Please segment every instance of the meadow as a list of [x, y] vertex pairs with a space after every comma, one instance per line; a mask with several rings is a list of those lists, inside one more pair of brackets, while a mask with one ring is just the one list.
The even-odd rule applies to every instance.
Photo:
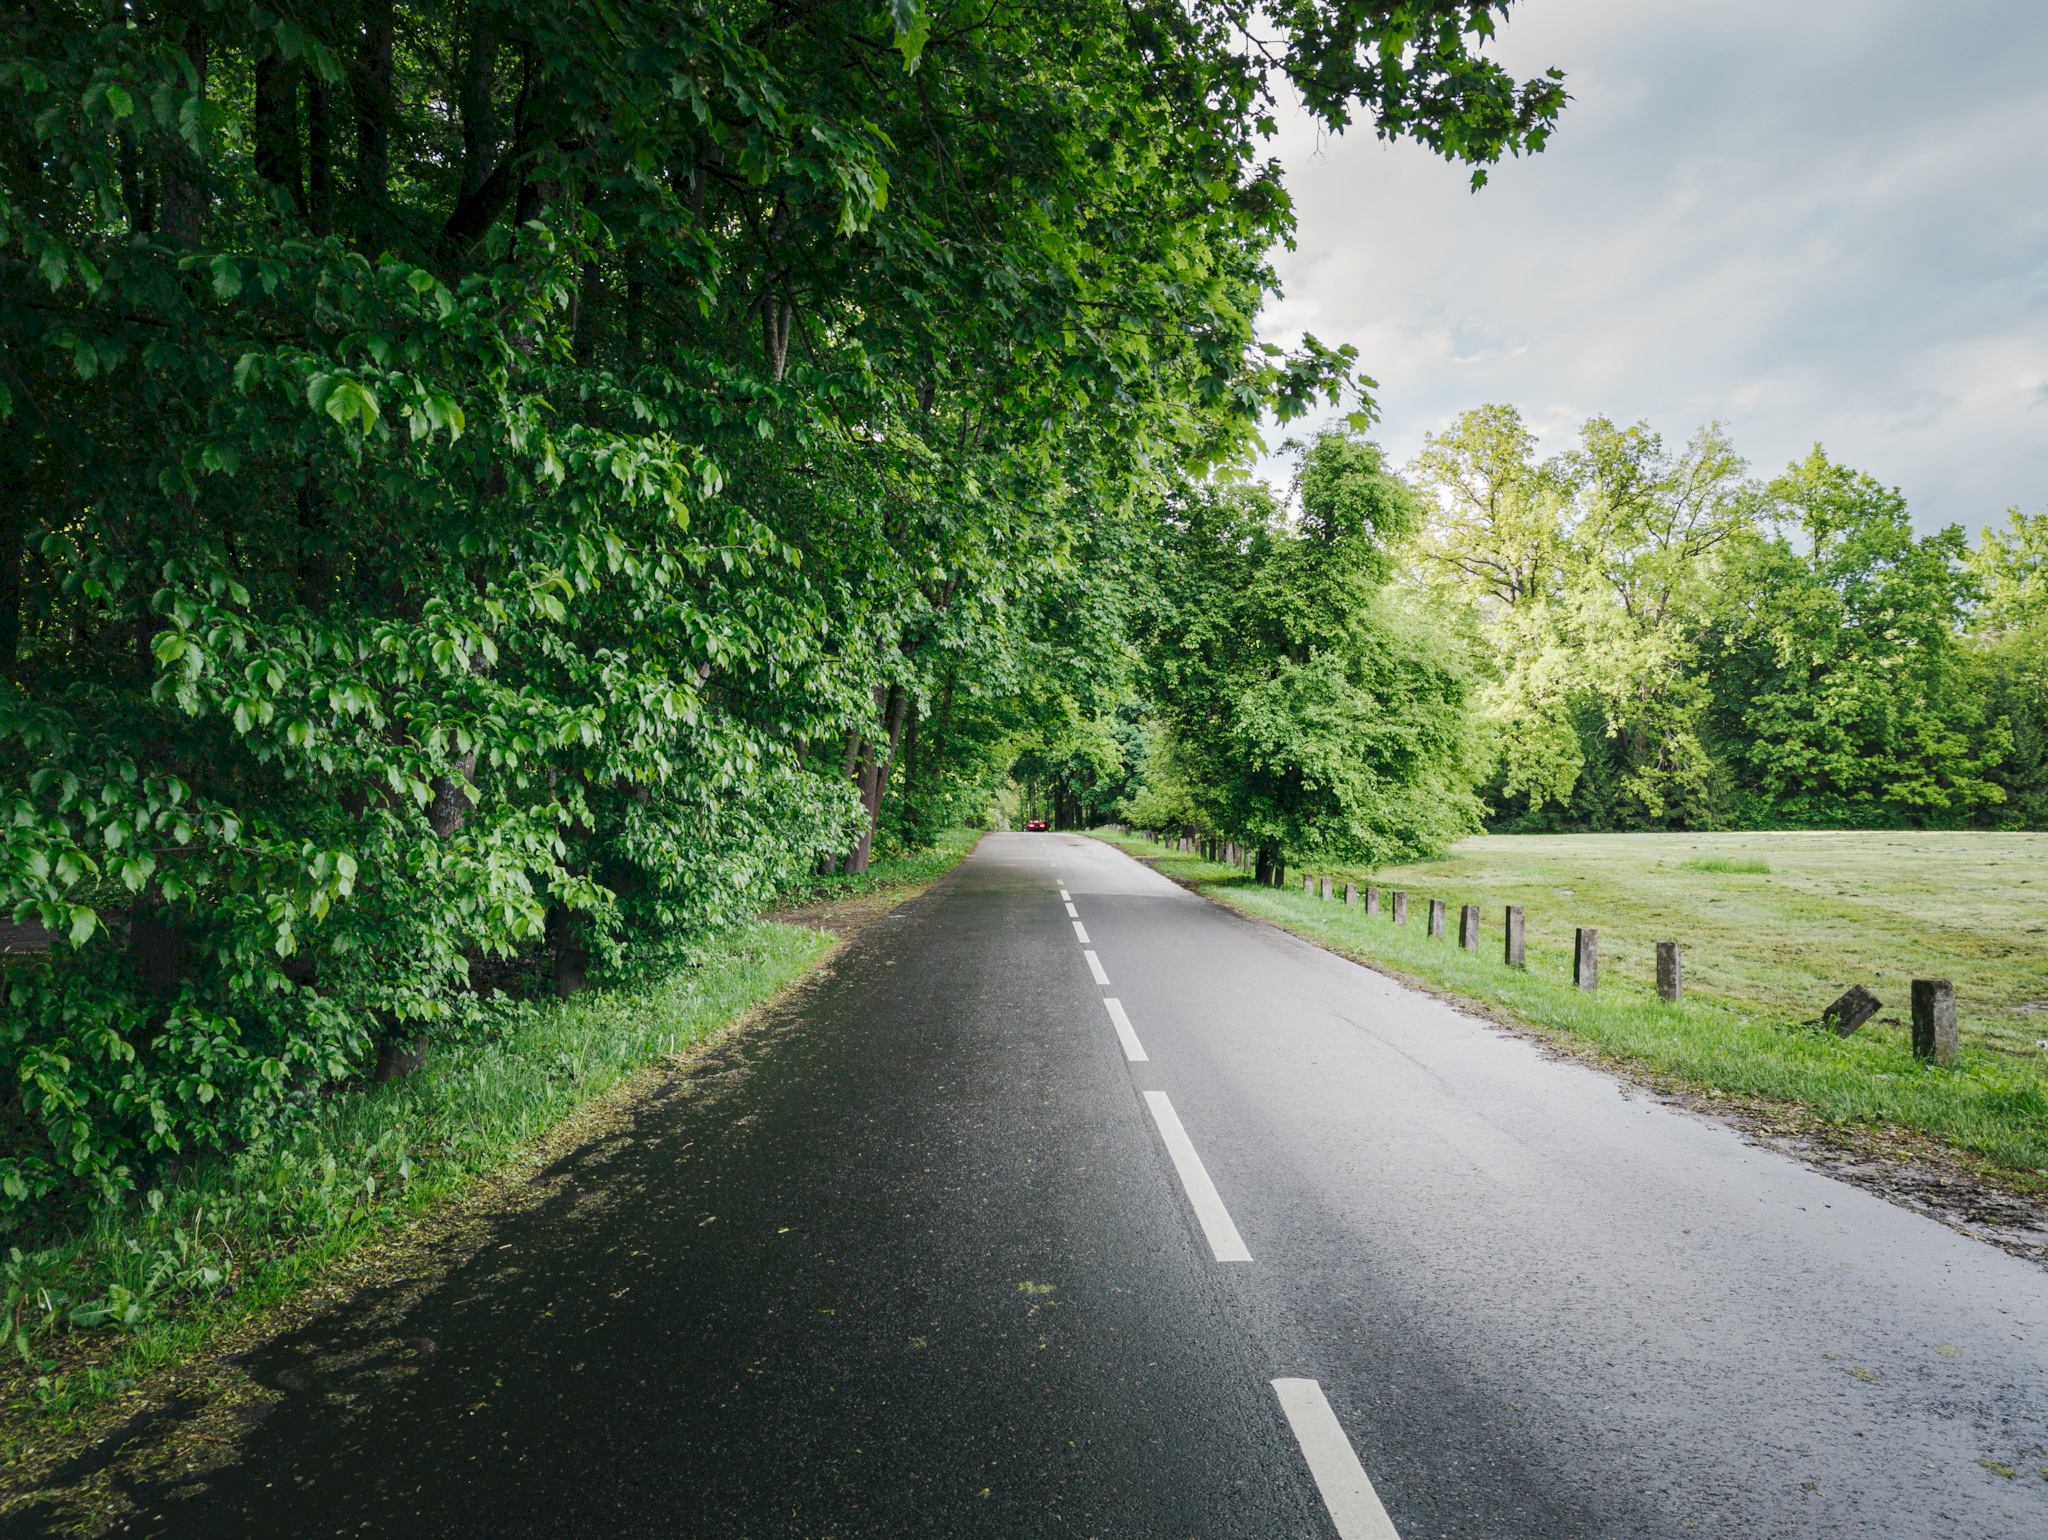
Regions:
[[[1460, 843], [1441, 859], [1382, 869], [1291, 868], [1284, 889], [1262, 888], [1230, 867], [1174, 855], [1142, 838], [1110, 838], [1229, 903], [1337, 949], [1494, 1007], [1701, 1090], [1792, 1103], [1825, 1123], [1889, 1125], [1932, 1136], [2034, 1186], [2048, 1169], [2048, 929], [2048, 834], [1806, 832], [1476, 837]], [[1908, 981], [1947, 976], [1956, 987], [1964, 1053], [1954, 1066], [1924, 1066], [1910, 1055]], [[1303, 876], [1407, 891], [1408, 924], [1302, 895]], [[1854, 983], [1868, 986], [1886, 1006], [1877, 1019], [1848, 1041], [1803, 1026]], [[1671, 1007], [1654, 996], [1654, 943], [1667, 939], [1682, 945], [1687, 998]], [[1572, 932], [1581, 924], [1600, 930], [1600, 989], [1588, 996], [1571, 984]], [[1519, 973], [1502, 965], [1503, 907], [1524, 906], [1528, 970]], [[1458, 908], [1482, 905], [1481, 948], [1468, 954], [1456, 945]], [[1449, 905], [1449, 937], [1426, 936], [1428, 899]]]

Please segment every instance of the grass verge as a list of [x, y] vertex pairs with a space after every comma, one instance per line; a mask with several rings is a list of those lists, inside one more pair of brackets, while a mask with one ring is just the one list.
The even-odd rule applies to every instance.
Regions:
[[1824, 1125], [1897, 1128], [1929, 1137], [1972, 1158], [1970, 1163], [2030, 1193], [2048, 1192], [2048, 1097], [2033, 1065], [1969, 1044], [1952, 1067], [1921, 1064], [1897, 1032], [1864, 1033], [1845, 1041], [1801, 1026], [1788, 1016], [1724, 999], [1691, 997], [1676, 1006], [1658, 1000], [1651, 980], [1613, 971], [1606, 956], [1597, 993], [1582, 993], [1572, 984], [1569, 948], [1529, 935], [1526, 972], [1504, 967], [1496, 911], [1476, 953], [1457, 947], [1454, 906], [1449, 937], [1431, 940], [1414, 891], [1407, 925], [1300, 893], [1259, 886], [1233, 868], [1169, 853], [1149, 841], [1097, 831], [1096, 835], [1238, 909], [1329, 948], [1594, 1049], [1618, 1062], [1715, 1097], [1753, 1098], [1783, 1104]]
[[[450, 1201], [581, 1109], [614, 1092], [629, 1096], [633, 1076], [716, 1035], [808, 974], [838, 942], [827, 930], [763, 920], [707, 950], [701, 964], [647, 988], [591, 991], [564, 1002], [536, 1002], [509, 1009], [488, 1036], [437, 1048], [422, 1069], [401, 1081], [333, 1098], [284, 1142], [197, 1164], [134, 1207], [102, 1213], [77, 1233], [32, 1252], [13, 1249], [2, 1263], [11, 1362], [0, 1368], [0, 1482], [47, 1465], [53, 1452], [146, 1399], [149, 1385], [335, 1273], [353, 1254]], [[818, 879], [824, 896], [871, 897], [878, 908], [941, 876], [971, 850], [976, 834], [955, 830], [931, 850], [878, 862], [864, 877]]]

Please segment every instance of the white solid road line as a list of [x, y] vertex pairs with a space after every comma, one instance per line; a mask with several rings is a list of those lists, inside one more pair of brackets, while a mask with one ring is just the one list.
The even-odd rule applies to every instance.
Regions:
[[1083, 953], [1096, 983], [1101, 986], [1108, 986], [1110, 981], [1098, 958], [1096, 953], [1091, 950]]
[[1078, 918], [1078, 912], [1075, 906], [1070, 902], [1065, 905], [1067, 914], [1072, 918]]
[[1165, 1092], [1147, 1091], [1145, 1097], [1191, 1205], [1219, 1262], [1253, 1260]]
[[1317, 1380], [1281, 1377], [1271, 1382], [1341, 1540], [1400, 1540], [1397, 1533]]
[[1132, 1062], [1148, 1061], [1148, 1056], [1144, 1050], [1119, 1000], [1112, 997], [1105, 997], [1104, 1003], [1128, 1060]]
[[1084, 946], [1092, 945], [1083, 925], [1079, 920], [1075, 919], [1072, 923], [1078, 939]]

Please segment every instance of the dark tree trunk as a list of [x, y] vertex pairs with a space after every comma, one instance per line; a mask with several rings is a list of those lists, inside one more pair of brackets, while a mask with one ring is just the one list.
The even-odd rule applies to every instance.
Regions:
[[427, 1055], [427, 1037], [419, 1026], [403, 1024], [389, 1011], [377, 1011], [381, 1029], [377, 1049], [377, 1058], [372, 1077], [374, 1083], [383, 1084], [404, 1078], [422, 1068]]
[[129, 933], [129, 955], [140, 987], [147, 994], [163, 997], [175, 992], [185, 972], [186, 944], [182, 929], [159, 911], [146, 910], [139, 907], [131, 911]]
[[306, 199], [301, 154], [299, 100], [303, 64], [299, 61], [287, 61], [273, 57], [257, 61], [254, 68], [253, 157], [256, 172], [265, 182], [286, 189], [299, 212], [305, 213]]
[[899, 687], [891, 686], [883, 702], [883, 715], [888, 736], [879, 753], [871, 745], [863, 769], [862, 791], [868, 817], [861, 838], [848, 860], [847, 871], [856, 874], [865, 873], [869, 868], [872, 846], [889, 775], [902, 733], [908, 694]]
[[458, 254], [473, 245], [510, 204], [521, 223], [538, 213], [538, 207], [529, 212], [528, 187], [533, 186], [531, 161], [539, 139], [539, 107], [532, 90], [534, 75], [530, 45], [520, 45], [520, 87], [514, 111], [513, 142], [505, 147], [491, 94], [496, 72], [498, 41], [489, 23], [480, 21], [473, 36], [469, 64], [459, 96], [464, 148], [461, 190], [441, 235], [442, 250]]
[[307, 125], [308, 219], [314, 233], [323, 236], [331, 233], [333, 224], [333, 123], [332, 94], [326, 82], [309, 75], [307, 86]]
[[548, 922], [550, 948], [553, 955], [552, 987], [557, 998], [566, 998], [584, 989], [587, 985], [588, 949], [581, 943], [577, 918], [567, 908], [557, 905], [550, 910]]
[[475, 779], [476, 754], [452, 755], [451, 762], [457, 774], [432, 777], [429, 784], [435, 794], [428, 810], [429, 824], [435, 834], [444, 839], [460, 833], [465, 824], [470, 803], [463, 787]]
[[14, 677], [18, 662], [21, 631], [21, 606], [24, 546], [29, 514], [28, 484], [24, 477], [11, 474], [0, 488], [0, 677]]
[[[158, 228], [172, 246], [197, 247], [203, 239], [206, 207], [205, 168], [179, 134], [171, 130], [159, 130], [163, 135], [164, 180]], [[207, 39], [203, 23], [195, 19], [184, 26], [181, 40], [184, 52], [196, 75], [200, 97], [205, 98], [208, 78]]]
[[390, 130], [393, 71], [393, 0], [363, 0], [364, 29], [360, 70], [356, 82], [357, 135], [356, 146], [358, 188], [364, 200], [381, 207], [388, 197], [390, 162]]

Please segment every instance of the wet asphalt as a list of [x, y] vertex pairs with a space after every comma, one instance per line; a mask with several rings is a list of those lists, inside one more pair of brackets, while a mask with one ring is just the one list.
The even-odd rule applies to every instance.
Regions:
[[[1740, 1139], [1341, 959], [1192, 896], [1109, 847], [1071, 835], [991, 835], [953, 877], [864, 932], [795, 1009], [640, 1115], [629, 1134], [570, 1158], [566, 1187], [423, 1296], [376, 1288], [249, 1360], [253, 1376], [285, 1392], [230, 1462], [179, 1489], [130, 1492], [139, 1514], [118, 1533], [153, 1536], [721, 1537], [1060, 1536], [1169, 1540], [1241, 1536], [1387, 1540], [1369, 1511], [1340, 1533], [1271, 1382], [1315, 1380], [1400, 1540], [1650, 1536], [2048, 1538], [2048, 1273]], [[1145, 1093], [1163, 1093], [1250, 1259], [1222, 1262]], [[1146, 1059], [1128, 1059], [1105, 999], [1118, 1000]]]

